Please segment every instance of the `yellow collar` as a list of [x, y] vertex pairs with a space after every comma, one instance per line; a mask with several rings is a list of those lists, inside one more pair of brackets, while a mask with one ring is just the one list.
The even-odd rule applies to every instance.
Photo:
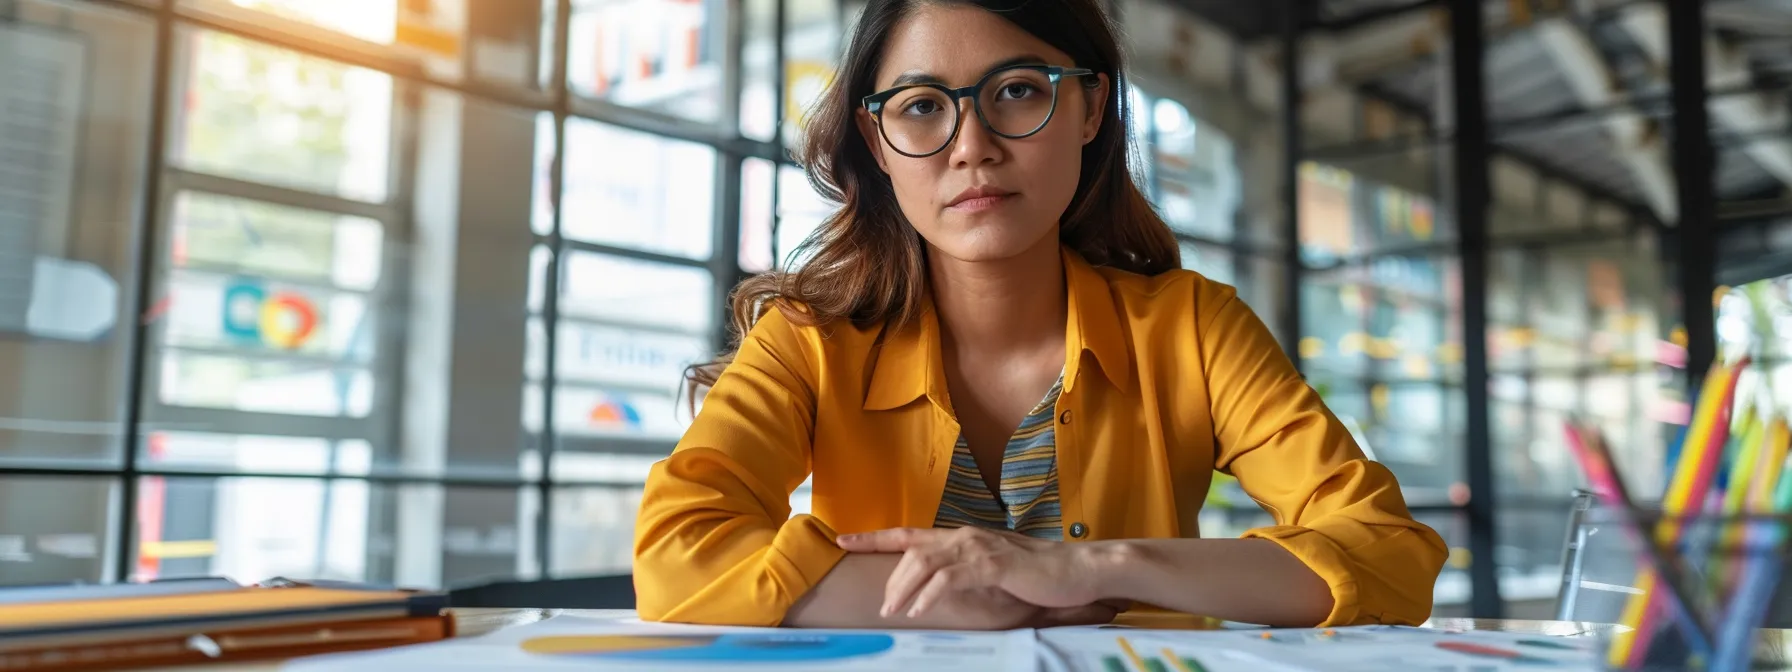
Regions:
[[[1061, 247], [1068, 296], [1067, 353], [1063, 391], [1072, 392], [1079, 380], [1083, 351], [1091, 352], [1108, 381], [1122, 390], [1130, 384], [1131, 358], [1122, 320], [1113, 300], [1107, 280], [1071, 248]], [[939, 408], [951, 410], [940, 347], [938, 318], [930, 298], [924, 297], [919, 318], [899, 328], [886, 327], [864, 402], [865, 410], [886, 410], [898, 408], [925, 394]]]

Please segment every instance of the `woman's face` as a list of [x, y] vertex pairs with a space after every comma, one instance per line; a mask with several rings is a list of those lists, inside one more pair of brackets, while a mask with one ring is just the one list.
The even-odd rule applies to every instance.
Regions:
[[[916, 158], [896, 151], [879, 131], [877, 118], [861, 106], [857, 116], [859, 128], [883, 170], [890, 176], [901, 211], [935, 251], [963, 261], [984, 261], [1010, 258], [1035, 247], [1048, 236], [1055, 240], [1059, 223], [1079, 184], [1082, 148], [1099, 130], [1108, 84], [1105, 74], [1063, 78], [1057, 89], [1057, 104], [1046, 125], [1034, 135], [1018, 139], [999, 136], [978, 121], [971, 98], [957, 101], [962, 116], [956, 136], [935, 155]], [[1069, 56], [991, 12], [976, 7], [929, 4], [899, 23], [890, 37], [875, 75], [874, 92], [916, 82], [936, 83], [952, 89], [974, 85], [996, 68], [1021, 63], [1075, 67]], [[929, 117], [950, 119], [954, 111], [930, 104], [906, 104], [894, 99], [882, 110], [885, 124], [915, 123]], [[1030, 92], [1028, 87], [991, 79], [982, 98], [990, 105], [1021, 105], [1028, 96], [1049, 98], [1052, 90]], [[1100, 86], [1085, 90], [1084, 79], [1096, 79]], [[904, 148], [912, 154], [926, 151]]]

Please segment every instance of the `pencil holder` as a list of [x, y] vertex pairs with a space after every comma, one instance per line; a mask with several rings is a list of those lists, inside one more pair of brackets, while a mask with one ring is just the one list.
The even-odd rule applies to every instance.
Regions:
[[[1596, 532], [1570, 541], [1571, 553], [1563, 581], [1603, 587], [1608, 596], [1622, 595], [1622, 599], [1610, 600], [1602, 621], [1618, 624], [1603, 630], [1600, 665], [1607, 670], [1727, 672], [1792, 670], [1787, 644], [1792, 644], [1787, 599], [1792, 593], [1780, 589], [1788, 558], [1784, 541], [1792, 515], [1667, 515], [1655, 510], [1601, 506], [1588, 511], [1583, 526]], [[1605, 546], [1623, 545], [1631, 579], [1616, 584], [1608, 569], [1603, 581], [1588, 579], [1590, 539], [1602, 534]]]

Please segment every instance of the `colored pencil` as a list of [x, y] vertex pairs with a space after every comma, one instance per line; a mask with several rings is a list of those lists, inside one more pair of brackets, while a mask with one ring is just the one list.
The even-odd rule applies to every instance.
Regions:
[[[1729, 436], [1731, 411], [1741, 373], [1748, 364], [1747, 357], [1732, 365], [1715, 367], [1701, 396], [1681, 459], [1663, 503], [1663, 517], [1656, 527], [1656, 542], [1666, 547], [1675, 548], [1686, 540], [1688, 519], [1711, 509], [1710, 504], [1717, 493], [1713, 488], [1717, 468], [1723, 460]], [[1630, 653], [1630, 667], [1639, 666], [1647, 653], [1648, 643], [1657, 631], [1664, 606], [1654, 593], [1647, 593], [1631, 598], [1644, 603], [1637, 629], [1637, 646]], [[1699, 555], [1680, 553], [1684, 565]]]
[[[1668, 604], [1683, 635], [1695, 650], [1709, 651], [1710, 633], [1699, 621], [1695, 612], [1688, 608], [1690, 594], [1681, 579], [1685, 574], [1663, 549], [1651, 540], [1634, 514], [1635, 506], [1617, 468], [1596, 430], [1587, 430], [1585, 434], [1572, 423], [1567, 426], [1567, 440], [1571, 452], [1581, 464], [1591, 487], [1600, 498], [1607, 500], [1629, 540], [1638, 546], [1640, 555], [1639, 589], [1654, 592], [1657, 577], [1665, 577]], [[1613, 646], [1618, 647], [1624, 639], [1634, 636], [1633, 632], [1614, 637]], [[1626, 608], [1640, 609], [1643, 603], [1636, 602]], [[1627, 621], [1641, 620], [1627, 612]], [[1626, 657], [1630, 654], [1626, 646], [1621, 654]]]
[[[1711, 580], [1713, 594], [1721, 596], [1729, 594], [1737, 579], [1741, 563], [1732, 561], [1741, 557], [1732, 554], [1731, 549], [1739, 549], [1744, 542], [1749, 526], [1733, 522], [1746, 512], [1749, 492], [1758, 475], [1759, 460], [1767, 433], [1765, 425], [1758, 421], [1753, 410], [1744, 408], [1738, 423], [1742, 429], [1731, 443], [1730, 469], [1721, 491], [1721, 502], [1716, 508], [1723, 517], [1710, 536], [1716, 538], [1707, 545], [1715, 549], [1714, 566], [1706, 570]], [[1696, 544], [1689, 553], [1696, 557], [1702, 549]]]
[[[1753, 634], [1761, 625], [1775, 592], [1783, 567], [1782, 546], [1787, 536], [1785, 521], [1759, 522], [1750, 521], [1746, 525], [1750, 530], [1745, 547], [1739, 550], [1745, 559], [1738, 584], [1724, 610], [1716, 657], [1712, 668], [1713, 672], [1739, 672], [1748, 668], [1753, 650]], [[1792, 467], [1782, 456], [1779, 470], [1767, 470], [1775, 481], [1770, 512], [1781, 513], [1792, 511], [1792, 479], [1778, 478], [1779, 472]], [[1782, 424], [1775, 427], [1776, 431], [1784, 428]]]

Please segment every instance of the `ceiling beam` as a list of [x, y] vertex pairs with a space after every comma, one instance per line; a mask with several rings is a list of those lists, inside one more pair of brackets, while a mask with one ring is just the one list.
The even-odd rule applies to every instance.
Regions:
[[[1600, 117], [1600, 123], [1610, 140], [1614, 156], [1630, 171], [1635, 183], [1653, 212], [1664, 221], [1676, 221], [1675, 181], [1663, 136], [1655, 132], [1651, 121], [1644, 113], [1634, 108]], [[1552, 17], [1537, 23], [1534, 29], [1538, 40], [1549, 53], [1556, 68], [1565, 78], [1579, 103], [1586, 108], [1601, 108], [1620, 103], [1628, 97], [1617, 85], [1618, 78], [1611, 71], [1598, 48], [1580, 26], [1562, 17]]]
[[1338, 32], [1347, 31], [1407, 15], [1436, 6], [1445, 4], [1443, 0], [1415, 0], [1405, 4], [1380, 7], [1336, 19], [1320, 21], [1308, 27], [1309, 31]]
[[[1712, 121], [1726, 132], [1736, 134], [1783, 130], [1789, 126], [1786, 96], [1777, 93], [1757, 92], [1749, 94], [1716, 98], [1709, 101]], [[1642, 48], [1658, 71], [1665, 71], [1669, 64], [1666, 13], [1659, 4], [1645, 3], [1624, 12], [1619, 22]], [[1748, 60], [1742, 52], [1723, 43], [1708, 32], [1705, 39], [1705, 74], [1708, 87], [1715, 89], [1747, 87], [1752, 81]], [[1767, 137], [1742, 144], [1740, 150], [1784, 184], [1792, 185], [1792, 141]]]
[[[1534, 171], [1542, 179], [1570, 186], [1591, 198], [1608, 202], [1617, 206], [1648, 226], [1660, 228], [1664, 222], [1649, 208], [1627, 196], [1568, 172], [1527, 152], [1498, 144], [1496, 140], [1492, 155], [1503, 155]], [[1352, 87], [1357, 94], [1386, 104], [1409, 116], [1430, 120], [1433, 116], [1428, 108], [1390, 93], [1370, 82]]]

